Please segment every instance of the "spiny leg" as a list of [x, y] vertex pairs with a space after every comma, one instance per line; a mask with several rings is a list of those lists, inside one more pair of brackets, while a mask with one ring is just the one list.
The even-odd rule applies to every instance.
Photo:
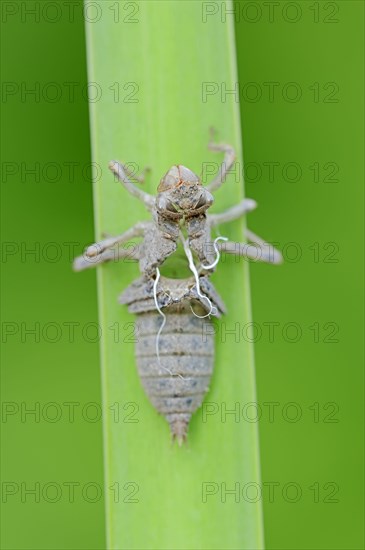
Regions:
[[151, 172], [151, 167], [148, 166], [144, 167], [142, 171], [138, 173], [133, 171], [125, 164], [124, 163], [123, 167], [126, 174], [132, 179], [142, 184], [144, 183], [146, 178], [147, 174]]
[[218, 243], [218, 247], [221, 252], [238, 256], [246, 257], [253, 260], [274, 264], [280, 264], [283, 260], [281, 253], [271, 245], [267, 243], [250, 231], [246, 230], [247, 237], [253, 244], [233, 242], [229, 241], [221, 243]]
[[[242, 243], [236, 243], [228, 242], [219, 244], [218, 248], [225, 251], [226, 253], [246, 256], [249, 258], [276, 264], [282, 263], [282, 256], [280, 252], [271, 245], [246, 228], [245, 234], [248, 240], [257, 246], [256, 249], [259, 248], [260, 252], [260, 256], [252, 250], [252, 246]], [[243, 199], [240, 203], [221, 213], [208, 215], [207, 220], [211, 228], [218, 225], [218, 224], [225, 223], [235, 220], [256, 208], [257, 204], [253, 199]]]
[[245, 234], [248, 240], [252, 243], [259, 246], [261, 250], [263, 255], [269, 259], [267, 260], [263, 258], [262, 261], [267, 261], [268, 263], [279, 264], [283, 263], [283, 258], [281, 252], [272, 245], [264, 240], [248, 229], [246, 227]]
[[134, 249], [126, 248], [128, 249], [122, 248], [111, 250], [106, 250], [94, 258], [86, 256], [82, 256], [76, 257], [73, 263], [73, 271], [81, 271], [86, 269], [95, 267], [105, 262], [112, 261], [118, 261], [127, 257], [129, 261], [138, 261], [140, 258], [140, 245], [135, 245]]
[[124, 186], [128, 192], [137, 198], [145, 204], [150, 211], [155, 203], [155, 198], [151, 195], [137, 188], [130, 180], [127, 175], [128, 169], [126, 170], [123, 164], [116, 161], [110, 161], [109, 166], [110, 170], [115, 174], [118, 179]]
[[257, 203], [252, 199], [243, 199], [241, 202], [225, 211], [221, 213], [207, 215], [207, 221], [210, 226], [213, 227], [222, 223], [226, 223], [234, 220], [252, 211], [257, 207]]
[[211, 129], [211, 140], [208, 146], [209, 150], [220, 152], [224, 152], [224, 158], [217, 175], [212, 181], [206, 188], [208, 191], [212, 192], [219, 188], [225, 181], [227, 174], [232, 167], [235, 160], [236, 156], [234, 148], [230, 145], [222, 143], [216, 143], [212, 141], [215, 133], [214, 129]]
[[98, 242], [91, 245], [86, 249], [85, 254], [88, 257], [94, 257], [101, 254], [107, 249], [112, 247], [118, 244], [124, 243], [133, 238], [138, 237], [144, 236], [146, 230], [152, 224], [149, 222], [139, 222], [133, 226], [125, 232], [119, 235], [113, 237], [109, 237], [103, 240]]

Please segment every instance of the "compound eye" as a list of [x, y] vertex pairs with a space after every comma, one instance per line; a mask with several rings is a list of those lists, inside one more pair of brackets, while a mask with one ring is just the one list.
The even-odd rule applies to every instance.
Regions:
[[162, 213], [164, 212], [166, 213], [170, 213], [175, 217], [174, 215], [178, 214], [178, 211], [173, 203], [170, 202], [163, 194], [159, 194], [157, 197], [156, 204], [157, 210]]
[[214, 200], [214, 198], [212, 194], [207, 191], [205, 191], [201, 196], [198, 201], [196, 205], [195, 204], [195, 209], [199, 209], [204, 207], [209, 208], [212, 204]]
[[176, 213], [178, 212], [178, 211], [173, 203], [169, 202], [167, 202], [166, 205], [165, 209], [171, 212]]
[[175, 187], [179, 181], [180, 179], [179, 171], [177, 166], [173, 166], [164, 176], [160, 181], [160, 183], [158, 187], [158, 192], [161, 192], [169, 190]]
[[162, 192], [168, 190], [172, 188], [176, 185], [176, 179], [172, 176], [168, 174], [163, 178], [162, 178], [158, 187], [158, 192]]
[[201, 196], [199, 200], [195, 206], [196, 209], [200, 208], [206, 205], [206, 199], [204, 195], [202, 196]]

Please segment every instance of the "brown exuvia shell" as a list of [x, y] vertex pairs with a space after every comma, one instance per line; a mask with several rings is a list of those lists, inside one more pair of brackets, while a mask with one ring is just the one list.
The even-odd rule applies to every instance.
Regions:
[[[166, 323], [159, 339], [159, 360], [156, 353], [156, 338], [163, 320], [156, 308], [153, 293], [153, 281], [141, 277], [126, 289], [120, 297], [120, 302], [128, 305], [129, 311], [138, 314], [137, 324], [136, 363], [143, 387], [152, 404], [159, 413], [164, 415], [170, 426], [172, 435], [180, 444], [186, 437], [191, 416], [201, 404], [208, 389], [214, 365], [214, 335], [212, 330], [207, 330], [207, 323], [211, 322], [209, 317], [200, 318], [193, 314], [191, 307], [197, 315], [204, 316], [207, 312], [207, 301], [198, 296], [193, 278], [181, 280], [162, 278], [157, 288], [157, 299], [160, 307], [166, 316]], [[200, 277], [200, 290], [210, 299], [218, 318], [225, 310], [224, 305], [208, 278]]]

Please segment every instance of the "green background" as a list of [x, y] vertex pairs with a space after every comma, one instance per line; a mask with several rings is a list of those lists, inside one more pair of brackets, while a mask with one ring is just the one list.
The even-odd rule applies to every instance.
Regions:
[[[249, 227], [272, 242], [276, 241], [284, 252], [285, 264], [278, 268], [252, 263], [251, 270], [253, 317], [262, 335], [255, 344], [262, 470], [266, 547], [275, 549], [363, 548], [363, 439], [363, 315], [362, 311], [363, 249], [363, 2], [280, 2], [273, 13], [266, 3], [242, 2], [235, 5], [239, 82], [246, 177], [246, 195], [257, 199], [260, 208], [249, 216]], [[81, 92], [87, 83], [84, 28], [78, 1], [72, 23], [65, 7], [57, 23], [22, 14], [21, 9], [13, 16], [3, 12], [3, 80], [13, 86], [14, 94], [2, 97], [2, 207], [3, 267], [2, 288], [3, 369], [2, 374], [3, 407], [10, 413], [2, 418], [2, 487], [19, 489], [2, 506], [2, 547], [11, 549], [30, 548], [105, 548], [103, 499], [94, 493], [103, 480], [101, 420], [93, 421], [100, 399], [98, 346], [91, 323], [97, 323], [95, 272], [74, 275], [70, 268], [72, 256], [93, 240], [88, 105]], [[39, 83], [41, 95], [51, 81], [61, 86], [61, 98], [53, 102], [30, 95], [21, 97], [22, 82], [33, 88]], [[54, 484], [39, 500], [24, 492], [39, 483], [42, 491], [50, 481]], [[210, 101], [224, 101], [222, 82]], [[39, 323], [40, 341], [25, 331]], [[68, 484], [76, 482], [74, 502], [69, 502]], [[20, 414], [39, 405], [40, 416]], [[210, 16], [224, 19], [220, 2], [214, 4], [218, 11]], [[75, 403], [75, 420], [69, 421], [69, 403]], [[40, 176], [25, 171], [39, 163]], [[74, 100], [68, 97], [71, 82], [76, 83]], [[55, 487], [62, 488], [61, 498], [57, 501]], [[302, 493], [297, 502], [292, 502], [299, 487]], [[74, 339], [69, 337], [70, 323], [74, 325]], [[58, 421], [51, 422], [56, 412], [62, 414]], [[70, 176], [70, 163], [75, 163], [74, 174]], [[276, 330], [270, 339], [269, 324]], [[269, 497], [269, 483], [276, 491]]]

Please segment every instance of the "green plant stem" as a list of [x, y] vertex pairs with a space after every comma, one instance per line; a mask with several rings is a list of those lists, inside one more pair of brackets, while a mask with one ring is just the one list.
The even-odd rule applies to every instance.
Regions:
[[[193, 416], [187, 444], [180, 448], [171, 444], [168, 424], [153, 408], [143, 393], [135, 367], [132, 316], [116, 302], [118, 294], [139, 275], [137, 265], [128, 262], [112, 263], [98, 268], [99, 313], [102, 332], [101, 353], [104, 423], [105, 465], [105, 487], [108, 547], [115, 549], [254, 549], [263, 547], [261, 501], [252, 502], [254, 495], [245, 492], [245, 484], [260, 484], [257, 425], [223, 412], [256, 400], [252, 346], [241, 337], [223, 336], [224, 331], [242, 327], [250, 321], [250, 298], [247, 262], [227, 261], [220, 264], [214, 283], [227, 304], [228, 313], [217, 330], [216, 363], [210, 391], [206, 398], [211, 414], [205, 418], [200, 410]], [[159, 180], [172, 164], [181, 163], [201, 174], [203, 163], [219, 163], [222, 157], [207, 150], [209, 127], [217, 128], [219, 140], [234, 144], [238, 153], [238, 163], [242, 166], [239, 111], [233, 95], [221, 96], [222, 89], [233, 90], [237, 81], [233, 22], [229, 14], [224, 22], [218, 14], [203, 21], [204, 3], [197, 1], [183, 2], [149, 0], [145, 2], [100, 2], [101, 16], [98, 21], [87, 23], [88, 72], [91, 91], [99, 90], [99, 99], [90, 103], [93, 161], [98, 166], [94, 180], [94, 198], [96, 238], [100, 239], [103, 232], [110, 234], [122, 233], [137, 221], [149, 217], [145, 208], [115, 181], [107, 169], [110, 159], [118, 159], [153, 168], [144, 188], [155, 194]], [[243, 182], [232, 175], [217, 193], [214, 211], [220, 211], [238, 202], [243, 196]], [[242, 222], [235, 222], [220, 229], [223, 234], [236, 241], [243, 241]], [[225, 495], [225, 490], [236, 489], [237, 493]], [[203, 95], [209, 89], [215, 94]]]

